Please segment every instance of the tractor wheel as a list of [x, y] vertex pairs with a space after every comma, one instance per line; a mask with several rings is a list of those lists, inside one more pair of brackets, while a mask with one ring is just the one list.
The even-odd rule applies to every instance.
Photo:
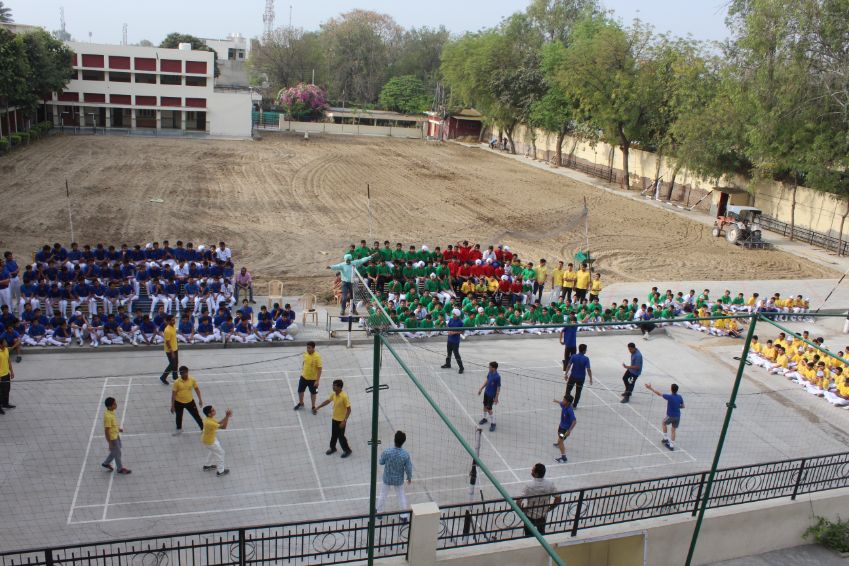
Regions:
[[740, 238], [741, 234], [741, 230], [735, 227], [729, 229], [726, 233], [726, 238], [728, 242], [732, 243], [736, 243]]
[[714, 226], [712, 230], [712, 235], [715, 237], [719, 237], [721, 234], [721, 230], [718, 226]]

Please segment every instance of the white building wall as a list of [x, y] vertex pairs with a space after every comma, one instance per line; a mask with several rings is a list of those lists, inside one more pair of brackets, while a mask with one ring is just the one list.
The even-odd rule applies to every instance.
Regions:
[[252, 121], [251, 117], [252, 105], [250, 92], [215, 92], [208, 102], [208, 118], [210, 122], [210, 134], [213, 135], [242, 137], [249, 138], [252, 132]]

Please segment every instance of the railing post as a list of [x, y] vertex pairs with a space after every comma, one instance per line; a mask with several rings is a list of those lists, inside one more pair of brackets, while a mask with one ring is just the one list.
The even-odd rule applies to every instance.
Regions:
[[581, 489], [579, 493], [578, 503], [577, 501], [575, 515], [571, 532], [571, 536], [573, 537], [577, 536], [582, 508], [585, 491], [584, 489]]
[[53, 554], [52, 550], [48, 549], [46, 550], [45, 551], [45, 565], [48, 566], [52, 566], [54, 565]]
[[801, 461], [800, 467], [797, 476], [794, 486], [793, 492], [791, 496], [791, 500], [795, 500], [797, 495], [801, 480], [804, 474], [806, 462], [807, 460], [803, 458]]
[[245, 529], [241, 527], [238, 531], [238, 537], [239, 555], [238, 560], [240, 566], [246, 566], [246, 552]]
[[701, 479], [699, 483], [699, 487], [692, 512], [692, 516], [696, 516], [699, 508], [699, 503], [701, 499], [702, 492], [705, 484], [706, 476], [706, 472], [701, 473]]

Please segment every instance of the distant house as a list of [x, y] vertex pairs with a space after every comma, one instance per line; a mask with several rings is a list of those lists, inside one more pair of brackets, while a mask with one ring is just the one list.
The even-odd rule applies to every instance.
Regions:
[[467, 108], [451, 114], [444, 118], [438, 112], [427, 112], [427, 128], [426, 135], [430, 138], [444, 140], [470, 137], [479, 138], [483, 125], [483, 117], [481, 113], [472, 108]]
[[329, 107], [326, 112], [326, 116], [327, 120], [337, 124], [362, 125], [388, 127], [419, 128], [425, 117], [421, 115], [411, 115], [382, 110], [376, 110], [349, 108]]

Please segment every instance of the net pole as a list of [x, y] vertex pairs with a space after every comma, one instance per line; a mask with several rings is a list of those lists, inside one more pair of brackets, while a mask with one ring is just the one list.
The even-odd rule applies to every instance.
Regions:
[[71, 241], [73, 242], [75, 241], [73, 220], [72, 215], [72, 203], [70, 193], [68, 180], [65, 178], [66, 195], [68, 208], [69, 224], [70, 229]]
[[707, 508], [725, 440], [730, 424], [733, 411], [736, 405], [737, 396], [744, 372], [751, 342], [757, 322], [761, 316], [756, 314], [751, 321], [741, 355], [734, 383], [727, 406], [724, 422], [717, 444], [712, 464], [705, 488], [696, 523], [691, 540], [685, 565], [691, 566], [705, 512]]
[[368, 528], [368, 564], [372, 565], [374, 561], [374, 544], [375, 538], [376, 516], [377, 475], [378, 457], [378, 446], [379, 394], [381, 342], [379, 333], [375, 333], [374, 338], [373, 365], [372, 400], [371, 435], [371, 456], [370, 489], [369, 519]]

